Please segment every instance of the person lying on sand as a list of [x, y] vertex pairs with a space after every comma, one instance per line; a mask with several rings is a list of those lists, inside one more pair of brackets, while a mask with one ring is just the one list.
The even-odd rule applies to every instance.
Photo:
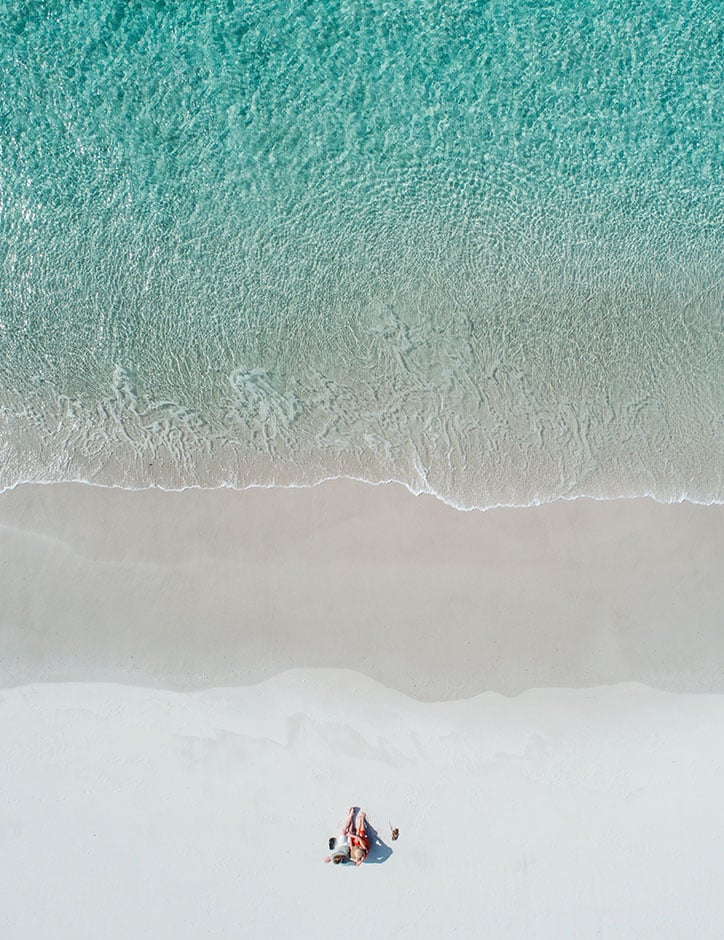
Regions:
[[354, 807], [350, 807], [343, 827], [339, 835], [330, 841], [331, 855], [324, 859], [325, 863], [331, 862], [335, 864], [345, 863], [351, 859], [357, 867], [361, 864], [368, 855], [370, 847], [369, 838], [366, 831], [366, 817], [364, 812], [360, 811], [355, 821]]
[[329, 846], [332, 854], [324, 859], [325, 863], [342, 864], [350, 860], [351, 852], [351, 847], [349, 841], [349, 834], [352, 828], [352, 820], [355, 808], [351, 807], [348, 812], [347, 817], [338, 835], [330, 839]]
[[354, 828], [350, 830], [348, 837], [351, 848], [351, 859], [357, 867], [365, 860], [370, 850], [370, 841], [366, 829], [366, 814], [360, 809]]

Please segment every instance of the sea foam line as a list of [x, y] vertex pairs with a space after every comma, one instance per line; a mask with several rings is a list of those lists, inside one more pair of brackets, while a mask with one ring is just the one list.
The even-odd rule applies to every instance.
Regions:
[[287, 490], [316, 488], [328, 483], [346, 480], [374, 487], [393, 485], [403, 486], [412, 496], [430, 496], [458, 512], [485, 512], [498, 509], [525, 509], [548, 505], [558, 502], [574, 502], [578, 500], [590, 500], [601, 502], [625, 500], [650, 499], [661, 505], [670, 505], [686, 503], [703, 506], [716, 506], [724, 504], [724, 496], [708, 499], [697, 497], [685, 492], [667, 499], [650, 490], [638, 493], [620, 494], [614, 496], [585, 493], [544, 497], [536, 496], [525, 502], [500, 502], [483, 505], [466, 505], [438, 492], [427, 483], [418, 488], [408, 482], [394, 478], [379, 480], [344, 474], [322, 476], [315, 481], [298, 483], [260, 482], [255, 481], [244, 485], [226, 482], [213, 485], [189, 484], [176, 487], [152, 483], [136, 485], [102, 482], [78, 477], [55, 480], [42, 480], [32, 479], [20, 480], [0, 488], [0, 494], [25, 486], [81, 485], [134, 492], [156, 490], [166, 493], [179, 493], [187, 491], [199, 491], [232, 490], [240, 492], [256, 489], [278, 489]]

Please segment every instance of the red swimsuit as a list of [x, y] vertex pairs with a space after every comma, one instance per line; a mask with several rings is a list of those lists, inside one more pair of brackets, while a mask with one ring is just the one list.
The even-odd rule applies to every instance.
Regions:
[[370, 843], [364, 825], [358, 827], [356, 833], [350, 832], [348, 837], [351, 848], [360, 847], [364, 853], [363, 860], [367, 857], [370, 849]]

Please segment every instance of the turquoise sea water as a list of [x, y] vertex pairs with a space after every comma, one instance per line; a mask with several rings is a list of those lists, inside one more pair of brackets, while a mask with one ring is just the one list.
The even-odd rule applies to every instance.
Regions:
[[6, 2], [0, 12], [0, 487], [27, 480], [85, 480], [127, 486], [302, 484], [337, 475], [403, 482], [465, 507], [586, 495], [720, 500], [723, 495], [724, 336], [724, 31], [718, 2], [490, 2], [390, 0], [136, 3], [98, 2]]

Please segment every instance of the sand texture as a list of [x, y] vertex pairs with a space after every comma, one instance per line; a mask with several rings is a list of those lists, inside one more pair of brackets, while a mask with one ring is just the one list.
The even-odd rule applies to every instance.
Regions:
[[724, 549], [724, 506], [662, 505], [649, 500], [602, 502], [579, 500], [526, 509], [460, 513], [430, 497], [415, 497], [399, 486], [374, 487], [339, 480], [313, 489], [228, 491], [132, 492], [75, 485], [22, 487], [0, 495], [2, 686], [41, 681], [110, 681], [173, 689], [190, 689], [257, 682], [294, 667], [351, 668], [420, 700], [463, 698], [490, 690], [513, 695], [536, 687], [577, 687], [634, 681], [669, 691], [724, 692], [724, 588], [720, 573]]
[[[490, 693], [467, 701], [422, 704], [349, 671], [292, 671], [260, 686], [188, 694], [95, 684], [27, 686], [2, 693], [0, 712], [3, 865], [0, 933], [3, 937], [63, 940], [169, 938], [174, 940], [313, 937], [359, 925], [358, 934], [380, 938], [519, 938], [612, 937], [628, 940], [719, 940], [724, 919], [721, 796], [724, 786], [724, 696], [668, 694], [633, 685], [587, 690], [539, 690], [509, 700]], [[364, 806], [381, 839], [368, 863], [353, 870], [322, 864], [328, 841], [351, 801]], [[399, 841], [390, 841], [389, 823], [400, 828]]]

